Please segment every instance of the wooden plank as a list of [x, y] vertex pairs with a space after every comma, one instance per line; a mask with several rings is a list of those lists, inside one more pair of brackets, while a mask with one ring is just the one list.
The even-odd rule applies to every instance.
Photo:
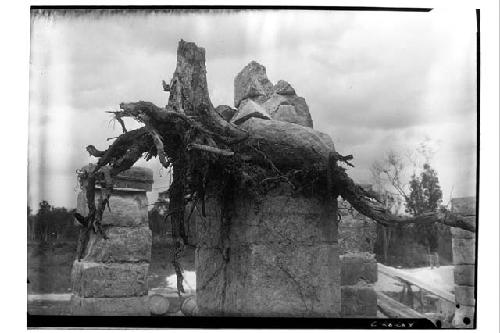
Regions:
[[377, 296], [377, 305], [380, 311], [389, 318], [427, 318], [427, 317], [411, 308], [393, 299], [386, 295], [382, 292], [376, 290]]
[[416, 278], [405, 272], [403, 272], [395, 268], [391, 267], [378, 263], [378, 272], [393, 278], [397, 278], [405, 281], [422, 289], [443, 299], [451, 303], [455, 303], [455, 299], [454, 295], [446, 291], [437, 288], [427, 283]]

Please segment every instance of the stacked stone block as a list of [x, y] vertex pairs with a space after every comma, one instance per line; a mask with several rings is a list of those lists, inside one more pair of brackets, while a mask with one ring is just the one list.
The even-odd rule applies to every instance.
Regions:
[[341, 268], [341, 317], [364, 317], [373, 318], [377, 317], [377, 295], [374, 289], [374, 284], [377, 280], [377, 263], [373, 254], [360, 252], [344, 254], [340, 256]]
[[[151, 231], [148, 226], [148, 201], [145, 193], [151, 190], [153, 180], [151, 170], [138, 167], [134, 167], [118, 175], [114, 181], [114, 189], [109, 201], [109, 207], [104, 212], [102, 218], [103, 230], [109, 239], [105, 239], [100, 235], [92, 233], [83, 257], [80, 261], [74, 260], [72, 274], [72, 293], [71, 307], [73, 315], [149, 315], [147, 296], [148, 292], [147, 279], [151, 252], [152, 238]], [[78, 195], [77, 209], [79, 213], [85, 216], [88, 212], [85, 192], [83, 189]], [[100, 188], [96, 185], [96, 202], [102, 194]]]
[[321, 199], [301, 196], [292, 196], [284, 185], [275, 191], [269, 192], [257, 201], [255, 197], [240, 192], [235, 197], [230, 221], [223, 216], [222, 204], [214, 191], [206, 196], [206, 217], [197, 217], [197, 227], [198, 239], [195, 260], [197, 275], [197, 304], [200, 315], [330, 317], [338, 317], [340, 313], [340, 268], [337, 243], [336, 208], [325, 204]]
[[[475, 306], [476, 302], [474, 294], [475, 292], [475, 269], [476, 255], [475, 251], [476, 245], [476, 234], [472, 232], [457, 228], [452, 228], [452, 245], [454, 269], [455, 295], [455, 300], [456, 306], [454, 319], [453, 321], [454, 327], [465, 328], [472, 328], [474, 325]], [[467, 198], [458, 198], [452, 199], [452, 212], [465, 216], [475, 223], [476, 217], [476, 197], [469, 197]]]

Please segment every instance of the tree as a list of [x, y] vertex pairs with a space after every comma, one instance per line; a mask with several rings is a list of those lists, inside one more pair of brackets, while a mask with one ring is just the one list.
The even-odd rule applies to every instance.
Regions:
[[[420, 176], [413, 174], [409, 183], [410, 188], [410, 192], [406, 199], [406, 211], [414, 216], [420, 216], [427, 213], [437, 212], [439, 206], [442, 200], [442, 192], [439, 184], [439, 180], [436, 171], [431, 167], [429, 163], [424, 163]], [[428, 252], [435, 252], [437, 247], [438, 226], [434, 223], [433, 224], [421, 225], [415, 225], [414, 228], [416, 229], [420, 239], [428, 248]]]

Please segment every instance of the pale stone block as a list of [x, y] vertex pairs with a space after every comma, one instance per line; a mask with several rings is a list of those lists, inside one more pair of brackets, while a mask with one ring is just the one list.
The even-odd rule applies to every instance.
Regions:
[[149, 262], [151, 259], [152, 233], [148, 227], [112, 227], [104, 229], [108, 239], [104, 239], [101, 235], [92, 233], [89, 240], [86, 254], [83, 259], [84, 261], [95, 262]]
[[454, 265], [469, 264], [475, 264], [476, 259], [475, 254], [475, 239], [452, 238], [452, 247], [453, 261]]
[[464, 305], [470, 306], [474, 306], [475, 305], [475, 301], [474, 294], [475, 287], [467, 286], [460, 286], [456, 285], [455, 288], [455, 302], [461, 306]]
[[454, 266], [454, 280], [456, 285], [460, 285], [473, 286], [475, 285], [475, 265], [458, 265]]
[[147, 295], [148, 290], [147, 285], [147, 277], [149, 264], [145, 263], [119, 263], [97, 263], [81, 261], [74, 261], [73, 266], [72, 275], [73, 293], [81, 297], [94, 297], [98, 298], [103, 297], [126, 297]]

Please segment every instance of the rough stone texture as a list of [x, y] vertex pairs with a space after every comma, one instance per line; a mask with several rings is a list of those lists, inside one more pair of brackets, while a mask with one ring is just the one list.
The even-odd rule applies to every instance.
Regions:
[[455, 310], [455, 315], [453, 319], [453, 327], [456, 328], [473, 328], [474, 326], [474, 319], [475, 307], [473, 306], [466, 306], [464, 305], [459, 307], [459, 308]]
[[341, 220], [339, 224], [338, 232], [340, 250], [342, 254], [349, 253], [368, 252], [373, 253], [376, 240], [377, 240], [377, 224], [372, 220], [360, 214], [351, 207], [347, 201], [340, 199], [339, 202], [339, 213], [341, 216]]
[[453, 238], [462, 239], [474, 239], [476, 238], [476, 234], [473, 232], [469, 231], [454, 227], [452, 227], [451, 230]]
[[470, 286], [474, 286], [475, 284], [475, 265], [456, 265], [454, 268], [454, 278], [455, 284], [459, 285]]
[[218, 105], [215, 110], [223, 117], [223, 119], [229, 122], [236, 113], [237, 111], [238, 110], [234, 109], [227, 105]]
[[72, 294], [70, 305], [72, 315], [81, 316], [145, 316], [150, 315], [148, 308], [148, 296], [136, 297], [108, 298], [83, 298]]
[[[472, 232], [466, 231], [456, 228], [452, 228], [453, 240], [452, 238], [453, 261], [455, 266], [454, 270], [455, 288], [455, 300], [456, 306], [454, 319], [453, 321], [454, 327], [461, 328], [470, 328], [474, 327], [475, 298], [474, 299], [475, 283], [475, 271], [474, 273], [476, 255], [475, 254], [475, 245], [476, 234]], [[475, 217], [476, 211], [476, 197], [468, 197], [466, 198], [455, 198], [451, 200], [452, 204], [452, 212], [469, 217], [473, 223], [477, 222]]]
[[104, 239], [101, 235], [95, 234], [91, 234], [86, 254], [83, 259], [84, 261], [95, 262], [149, 262], [151, 257], [152, 231], [147, 227], [139, 227], [135, 228], [125, 227], [110, 227], [105, 230], [108, 240]]
[[241, 108], [241, 102], [247, 99], [252, 100], [263, 107], [272, 118], [276, 120], [298, 124], [307, 127], [314, 127], [308, 106], [304, 98], [297, 96], [293, 87], [287, 82], [283, 80], [278, 81], [274, 87], [267, 77], [265, 67], [252, 60], [237, 76], [234, 81], [234, 104], [237, 108]]
[[149, 264], [145, 263], [140, 263], [136, 264], [130, 263], [122, 263], [118, 264], [114, 263], [96, 263], [92, 262], [76, 261], [73, 264], [72, 277], [72, 287], [73, 293], [81, 297], [87, 298], [92, 297], [98, 298], [115, 297], [127, 297], [147, 295], [148, 290], [147, 285], [147, 277]]
[[246, 98], [250, 98], [258, 100], [266, 99], [266, 97], [272, 93], [273, 86], [267, 77], [265, 67], [254, 61], [245, 66], [242, 70], [234, 79], [234, 106], [239, 107], [240, 102]]
[[205, 201], [206, 218], [197, 218], [198, 243], [195, 255], [195, 264], [197, 271], [197, 305], [200, 315], [277, 316], [321, 317], [325, 316], [336, 317], [340, 312], [340, 267], [334, 219], [318, 199], [300, 197], [296, 198], [279, 189], [266, 195], [257, 202], [249, 196], [239, 193], [235, 200], [231, 223], [227, 225], [222, 224], [220, 204], [215, 193], [209, 193]]
[[[107, 208], [104, 210], [101, 222], [103, 226], [133, 226], [135, 227], [148, 225], [148, 200], [145, 192], [129, 191], [113, 191], [113, 192], [109, 200], [109, 207], [111, 211]], [[78, 194], [77, 203], [77, 209], [79, 213], [85, 216], [88, 214], [88, 209], [84, 190]], [[96, 189], [96, 205], [101, 194], [100, 189]]]
[[375, 259], [373, 254], [365, 253], [351, 253], [351, 254], [340, 255], [341, 269], [341, 286], [352, 285], [356, 285], [358, 282], [363, 281], [367, 283], [375, 283], [377, 280], [377, 263]]
[[255, 102], [250, 99], [244, 99], [240, 104], [237, 113], [232, 117], [231, 122], [235, 124], [235, 125], [239, 125], [251, 118], [254, 117], [262, 119], [271, 119], [270, 115], [266, 111], [265, 109]]
[[[150, 311], [147, 299], [147, 279], [151, 250], [152, 240], [151, 231], [148, 226], [148, 205], [146, 190], [151, 190], [152, 176], [152, 171], [144, 168], [133, 167], [119, 175], [119, 183], [115, 182], [115, 186], [109, 202], [110, 209], [106, 209], [103, 214], [102, 223], [107, 239], [91, 232], [84, 257], [81, 261], [74, 261], [71, 278], [73, 295], [71, 305], [72, 314], [77, 315], [149, 315]], [[84, 189], [78, 194], [77, 209], [83, 216], [88, 214]], [[96, 187], [96, 200], [102, 195], [100, 189]]]
[[279, 80], [274, 86], [273, 88], [273, 92], [280, 95], [296, 95], [296, 93], [294, 89], [288, 82], [283, 80]]
[[377, 315], [377, 296], [375, 291], [372, 286], [367, 286], [362, 283], [358, 283], [357, 285], [347, 286], [342, 286], [341, 289], [342, 296], [341, 317], [371, 317], [375, 318]]
[[[275, 148], [270, 152], [278, 156], [274, 159], [282, 164], [276, 166], [281, 166], [286, 167], [292, 165], [297, 165], [299, 162], [305, 168], [320, 161], [324, 162], [324, 158], [327, 158], [330, 152], [335, 151], [333, 140], [328, 136], [311, 128], [295, 124], [272, 120], [265, 120], [257, 118], [251, 118], [239, 126], [246, 131], [256, 140], [261, 138], [266, 140], [266, 144]], [[268, 135], [271, 133], [275, 134], [279, 133], [279, 135]], [[300, 147], [299, 151], [296, 147]]]
[[475, 304], [474, 292], [475, 288], [474, 286], [455, 285], [455, 302], [461, 305], [474, 306]]
[[475, 239], [471, 238], [469, 239], [457, 238], [453, 237], [452, 241], [453, 261], [455, 265], [468, 264], [475, 264]]
[[[304, 98], [293, 95], [284, 95], [275, 93], [268, 98], [262, 105], [271, 116], [273, 119], [293, 123], [312, 128], [313, 124], [307, 104]], [[293, 105], [293, 108], [289, 107]]]

